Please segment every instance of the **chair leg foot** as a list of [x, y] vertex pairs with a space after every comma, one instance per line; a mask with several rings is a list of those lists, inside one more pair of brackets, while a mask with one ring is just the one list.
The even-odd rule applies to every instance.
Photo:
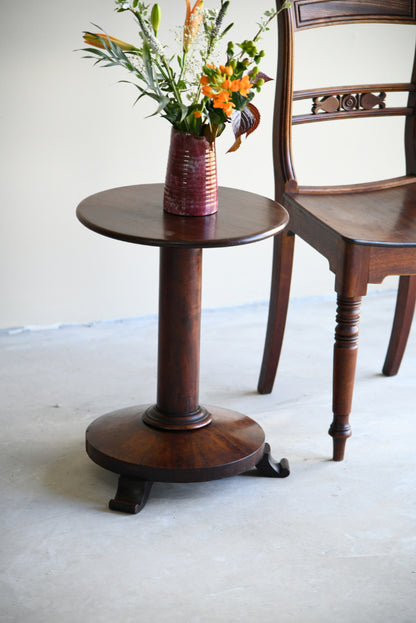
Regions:
[[346, 444], [347, 439], [351, 436], [351, 428], [349, 424], [343, 425], [332, 423], [329, 431], [329, 435], [333, 437], [333, 461], [339, 462], [344, 460]]

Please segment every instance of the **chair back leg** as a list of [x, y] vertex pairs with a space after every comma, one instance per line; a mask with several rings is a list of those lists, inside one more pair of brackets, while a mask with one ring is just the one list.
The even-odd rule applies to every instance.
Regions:
[[401, 276], [399, 280], [399, 284], [393, 325], [388, 348], [383, 368], [383, 374], [387, 376], [393, 376], [397, 374], [403, 357], [410, 331], [414, 314], [416, 299], [416, 275], [410, 276]]
[[262, 394], [269, 394], [272, 390], [280, 356], [284, 334], [289, 299], [294, 249], [294, 235], [285, 232], [275, 237], [274, 242], [273, 262], [268, 322], [262, 364], [258, 384], [258, 392]]

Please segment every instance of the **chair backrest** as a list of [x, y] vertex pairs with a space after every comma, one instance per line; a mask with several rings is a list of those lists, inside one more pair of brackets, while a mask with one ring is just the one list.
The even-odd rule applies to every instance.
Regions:
[[[416, 180], [416, 124], [415, 119], [416, 97], [416, 56], [414, 57], [412, 74], [408, 83], [358, 84], [293, 91], [295, 31], [345, 24], [369, 23], [416, 24], [416, 0], [294, 0], [291, 8], [280, 13], [278, 23], [278, 63], [274, 120], [274, 138], [273, 142], [276, 189], [276, 199], [284, 192], [346, 192], [386, 188]], [[391, 179], [347, 186], [317, 187], [298, 186], [292, 155], [292, 125], [355, 118], [387, 116], [405, 116], [405, 141], [406, 176]], [[404, 92], [408, 94], [406, 106], [389, 106], [389, 93]], [[293, 102], [310, 99], [311, 111], [307, 114], [293, 115]], [[282, 0], [275, 0], [278, 7], [282, 4]]]

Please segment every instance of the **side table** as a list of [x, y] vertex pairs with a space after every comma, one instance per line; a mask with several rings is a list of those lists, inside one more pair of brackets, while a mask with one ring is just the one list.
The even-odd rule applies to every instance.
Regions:
[[215, 406], [200, 406], [199, 401], [199, 377], [202, 249], [206, 248], [234, 246], [261, 240], [279, 233], [287, 224], [288, 216], [283, 207], [271, 200], [255, 194], [228, 188], [219, 188], [219, 211], [215, 214], [203, 217], [184, 217], [165, 213], [162, 208], [163, 183], [115, 188], [95, 194], [82, 201], [77, 208], [77, 215], [82, 224], [101, 235], [133, 243], [160, 247], [157, 401], [154, 405], [131, 406], [101, 416], [88, 427], [86, 433], [86, 449], [89, 456], [98, 465], [119, 474], [118, 490], [110, 503], [110, 509], [133, 513], [139, 512], [146, 503], [153, 482], [199, 482], [237, 475], [256, 467], [262, 475], [285, 477], [290, 474], [287, 460], [273, 461], [263, 430], [255, 421], [242, 414]]

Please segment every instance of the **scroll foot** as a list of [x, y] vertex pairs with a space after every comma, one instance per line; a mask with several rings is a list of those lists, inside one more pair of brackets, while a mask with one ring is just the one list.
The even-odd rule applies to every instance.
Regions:
[[288, 461], [285, 457], [280, 462], [276, 462], [272, 457], [270, 453], [271, 451], [270, 446], [267, 442], [264, 447], [264, 452], [263, 456], [256, 466], [257, 469], [262, 476], [278, 478], [284, 478], [290, 475], [290, 469]]
[[127, 513], [136, 514], [142, 510], [146, 503], [150, 493], [153, 483], [152, 481], [141, 480], [136, 478], [127, 477], [121, 475], [119, 478], [118, 487], [115, 498], [110, 500], [109, 507], [111, 510], [115, 510]]

